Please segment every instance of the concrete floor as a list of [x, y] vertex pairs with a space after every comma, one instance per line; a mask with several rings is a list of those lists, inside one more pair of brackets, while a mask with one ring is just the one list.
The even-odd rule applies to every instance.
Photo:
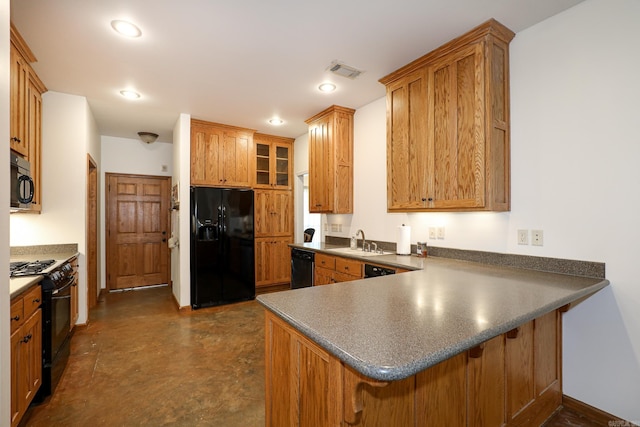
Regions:
[[[91, 312], [89, 326], [76, 328], [71, 345], [71, 356], [64, 375], [53, 396], [40, 406], [32, 407], [23, 420], [23, 426], [215, 426], [234, 427], [264, 426], [264, 309], [254, 301], [178, 314], [168, 286], [140, 290], [106, 294]], [[591, 420], [567, 410], [561, 410], [544, 426], [596, 426]]]
[[71, 356], [64, 375], [53, 396], [42, 405], [32, 408], [24, 426], [142, 426], [180, 425], [189, 426], [264, 426], [264, 310], [256, 301], [178, 314], [168, 286], [105, 295], [91, 313], [89, 326], [77, 328], [71, 343]]

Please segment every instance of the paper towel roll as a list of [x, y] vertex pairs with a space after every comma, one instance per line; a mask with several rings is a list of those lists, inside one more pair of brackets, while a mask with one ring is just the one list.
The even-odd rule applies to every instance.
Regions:
[[399, 255], [411, 255], [411, 227], [403, 224], [402, 226], [398, 226], [397, 230], [396, 253]]

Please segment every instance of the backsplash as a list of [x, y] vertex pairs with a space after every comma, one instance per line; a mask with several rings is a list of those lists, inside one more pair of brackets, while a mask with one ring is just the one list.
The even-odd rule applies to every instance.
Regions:
[[74, 253], [78, 252], [78, 244], [57, 244], [55, 245], [44, 245], [22, 246], [16, 246], [10, 248], [10, 256], [23, 255], [36, 255], [45, 254], [68, 253]]
[[[447, 248], [428, 246], [428, 256], [456, 259], [493, 265], [533, 270], [595, 278], [605, 278], [605, 263], [584, 261], [511, 254]], [[349, 238], [326, 236], [325, 240], [326, 244], [349, 246]], [[376, 241], [379, 247], [388, 251], [396, 251], [396, 244], [392, 242], [384, 242]], [[411, 244], [411, 252], [415, 253], [417, 245]], [[357, 240], [361, 248], [361, 240]]]

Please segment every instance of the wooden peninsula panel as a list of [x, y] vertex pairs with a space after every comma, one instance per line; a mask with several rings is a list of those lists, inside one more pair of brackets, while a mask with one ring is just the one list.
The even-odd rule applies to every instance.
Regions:
[[266, 426], [273, 426], [409, 426], [512, 426], [539, 425], [561, 405], [561, 316], [558, 310], [548, 313], [494, 338], [402, 380], [388, 382], [375, 380], [362, 375], [313, 342], [268, 309], [266, 315]]

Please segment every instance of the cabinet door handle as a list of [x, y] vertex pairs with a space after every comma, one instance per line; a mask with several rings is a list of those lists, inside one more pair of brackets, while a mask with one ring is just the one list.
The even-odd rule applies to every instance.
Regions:
[[41, 302], [39, 298], [37, 298], [32, 301], [35, 303], [40, 303]]
[[17, 137], [12, 137], [11, 140], [15, 142], [20, 143], [21, 141], [21, 139]]
[[32, 336], [32, 334], [28, 334], [28, 335], [24, 337], [22, 341], [24, 342], [22, 343], [27, 343], [31, 340]]
[[11, 319], [11, 320], [18, 321], [20, 320], [20, 316], [18, 315], [16, 315], [16, 316]]

